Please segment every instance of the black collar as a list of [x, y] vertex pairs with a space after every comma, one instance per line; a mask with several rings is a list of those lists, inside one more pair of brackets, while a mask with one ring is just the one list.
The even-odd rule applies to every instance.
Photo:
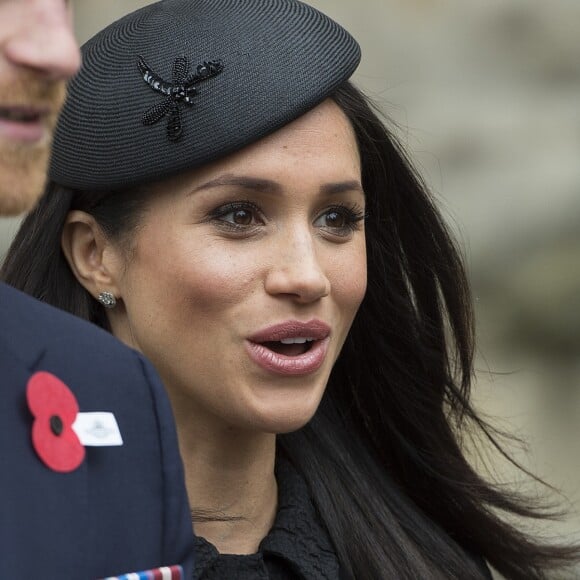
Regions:
[[[239, 577], [268, 579], [272, 560], [282, 561], [284, 567], [292, 571], [295, 577], [304, 580], [336, 580], [339, 576], [339, 564], [329, 536], [320, 519], [312, 502], [308, 488], [303, 479], [287, 461], [279, 460], [276, 466], [276, 475], [278, 486], [278, 511], [272, 529], [260, 544], [258, 553], [250, 555], [220, 555], [214, 546], [201, 537], [196, 537], [195, 554], [195, 571], [194, 578], [221, 579], [228, 570], [239, 573]], [[247, 571], [247, 576], [242, 575], [242, 569]]]

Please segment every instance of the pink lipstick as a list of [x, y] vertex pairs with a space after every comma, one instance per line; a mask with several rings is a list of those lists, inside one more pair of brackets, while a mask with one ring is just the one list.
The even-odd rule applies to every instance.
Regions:
[[247, 350], [250, 357], [257, 365], [270, 372], [283, 375], [305, 375], [316, 371], [321, 366], [325, 359], [329, 343], [330, 327], [321, 321], [317, 320], [303, 322], [291, 320], [268, 327], [257, 332], [246, 341]]

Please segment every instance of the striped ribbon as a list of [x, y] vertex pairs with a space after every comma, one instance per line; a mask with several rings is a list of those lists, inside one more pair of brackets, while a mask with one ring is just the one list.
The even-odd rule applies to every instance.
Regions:
[[114, 576], [108, 577], [102, 580], [184, 580], [183, 575], [183, 570], [181, 566], [177, 565], [174, 566], [157, 568], [144, 571], [124, 574], [120, 576]]

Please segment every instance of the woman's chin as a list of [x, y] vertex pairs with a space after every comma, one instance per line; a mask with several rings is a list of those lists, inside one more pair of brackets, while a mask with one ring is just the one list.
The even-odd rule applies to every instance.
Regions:
[[266, 409], [262, 408], [254, 415], [251, 421], [253, 430], [274, 434], [283, 434], [293, 432], [298, 430], [305, 426], [313, 417], [317, 409], [318, 405], [306, 405], [304, 406], [294, 405], [291, 407]]

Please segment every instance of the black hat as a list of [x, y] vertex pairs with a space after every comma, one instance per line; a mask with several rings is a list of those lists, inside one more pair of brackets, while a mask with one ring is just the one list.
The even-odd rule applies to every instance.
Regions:
[[69, 95], [56, 131], [50, 173], [51, 179], [65, 186], [86, 190], [118, 189], [156, 180], [218, 159], [255, 141], [292, 121], [324, 100], [353, 73], [360, 60], [360, 46], [343, 28], [315, 9], [296, 0], [163, 0], [133, 12], [104, 29], [83, 46], [83, 67], [70, 84]]

